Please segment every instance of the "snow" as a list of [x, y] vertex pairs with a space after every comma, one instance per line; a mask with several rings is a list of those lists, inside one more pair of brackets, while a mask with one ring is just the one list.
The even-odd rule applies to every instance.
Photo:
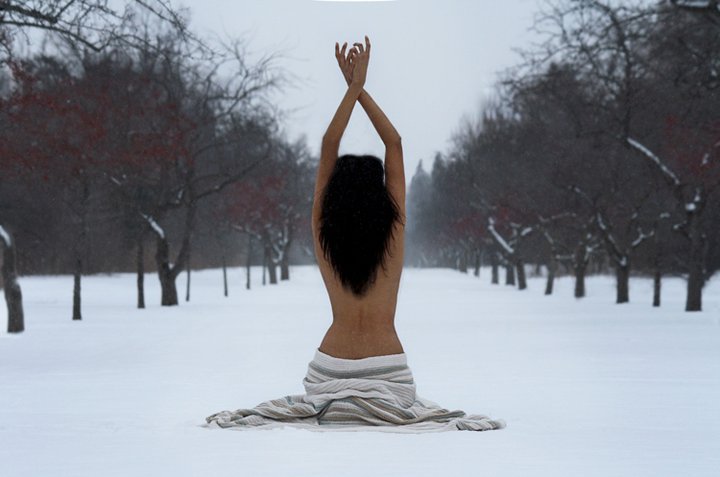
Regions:
[[649, 149], [642, 144], [636, 140], [628, 137], [627, 140], [628, 144], [636, 149], [657, 165], [665, 176], [669, 178], [673, 185], [679, 185], [680, 181], [676, 175], [664, 164], [660, 158]]
[[691, 8], [708, 8], [711, 4], [711, 0], [677, 0], [677, 4], [684, 7]]
[[638, 236], [631, 244], [631, 248], [635, 248], [641, 244], [644, 240], [652, 237], [655, 235], [655, 231], [653, 230], [647, 233], [644, 233], [641, 228], [638, 227]]
[[2, 239], [6, 247], [7, 245], [8, 247], [12, 245], [12, 241], [10, 236], [4, 228], [0, 224], [0, 239]]
[[494, 218], [490, 217], [488, 219], [488, 229], [492, 234], [495, 239], [502, 247], [507, 253], [512, 255], [514, 253], [514, 249], [510, 246], [496, 230], [494, 227], [494, 222], [495, 224]]
[[143, 213], [141, 213], [141, 216], [148, 222], [151, 227], [160, 238], [165, 238], [165, 236], [164, 229], [150, 216]]
[[263, 401], [305, 391], [301, 381], [330, 321], [330, 308], [318, 269], [313, 266], [291, 267], [291, 281], [261, 287], [259, 267], [253, 269], [253, 290], [244, 290], [245, 269], [229, 269], [230, 298], [223, 298], [222, 270], [204, 270], [193, 273], [193, 300], [178, 307], [160, 307], [158, 280], [146, 280], [148, 309], [135, 309], [134, 274], [91, 276], [83, 279], [83, 322], [71, 321], [72, 277], [22, 277], [27, 331], [17, 335], [0, 334], [0, 462], [3, 476], [298, 476], [446, 476], [489, 475], [512, 476], [715, 476], [720, 465], [720, 282], [712, 279], [705, 287], [703, 312], [684, 313], [684, 280], [665, 278], [662, 308], [652, 308], [652, 280], [631, 277], [631, 303], [615, 305], [615, 280], [610, 276], [587, 276], [587, 298], [574, 299], [571, 277], [556, 278], [554, 295], [544, 296], [544, 278], [528, 276], [528, 290], [490, 283], [490, 270], [483, 267], [479, 278], [447, 269], [405, 269], [401, 285], [395, 324], [416, 381], [418, 394], [449, 408], [505, 419], [508, 427], [498, 431], [403, 434], [369, 432], [323, 433], [290, 428], [244, 431], [199, 428], [206, 415], [222, 410], [253, 406]]

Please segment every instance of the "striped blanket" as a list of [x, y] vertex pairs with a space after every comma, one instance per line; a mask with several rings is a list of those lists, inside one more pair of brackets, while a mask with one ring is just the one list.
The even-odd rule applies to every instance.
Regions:
[[505, 428], [505, 421], [498, 419], [494, 420], [482, 414], [469, 415], [459, 410], [451, 411], [417, 395], [415, 383], [405, 353], [354, 359], [343, 359], [330, 356], [317, 349], [303, 380], [306, 394], [288, 396], [263, 402], [253, 408], [219, 412], [207, 417], [205, 427], [244, 429], [258, 428], [265, 429], [286, 426], [305, 428], [311, 430], [365, 430], [414, 433], [459, 430], [481, 431]]

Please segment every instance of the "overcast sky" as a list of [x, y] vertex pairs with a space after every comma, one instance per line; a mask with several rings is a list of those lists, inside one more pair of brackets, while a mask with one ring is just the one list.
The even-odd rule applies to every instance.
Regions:
[[[533, 35], [528, 31], [538, 7], [537, 0], [409, 0], [362, 2], [339, 2], [308, 0], [177, 0], [177, 4], [191, 9], [191, 26], [199, 33], [239, 36], [247, 39], [250, 50], [256, 55], [272, 51], [281, 53], [279, 65], [290, 71], [296, 80], [275, 99], [282, 109], [292, 111], [283, 124], [291, 141], [304, 134], [313, 153], [319, 154], [320, 141], [347, 87], [334, 58], [334, 43], [361, 41], [366, 33], [373, 45], [365, 87], [391, 120], [403, 138], [406, 176], [408, 184], [420, 159], [429, 172], [436, 151], [445, 151], [463, 116], [477, 114], [481, 99], [490, 92], [498, 71], [517, 62], [519, 57], [512, 49], [529, 43]], [[357, 103], [340, 148], [340, 153], [373, 154], [383, 158], [384, 148], [362, 107]]]

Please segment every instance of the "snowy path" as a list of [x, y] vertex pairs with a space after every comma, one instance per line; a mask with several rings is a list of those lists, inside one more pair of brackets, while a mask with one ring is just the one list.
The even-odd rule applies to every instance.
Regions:
[[[253, 406], [264, 400], [304, 392], [301, 380], [330, 320], [330, 308], [316, 267], [292, 267], [292, 282], [260, 287], [258, 269], [254, 269], [254, 290], [244, 290], [244, 269], [230, 270], [230, 298], [222, 297], [220, 270], [208, 270], [193, 274], [193, 300], [176, 308], [160, 308], [156, 277], [146, 278], [149, 309], [135, 310], [134, 275], [97, 276], [84, 280], [84, 321], [70, 321], [71, 276], [21, 278], [26, 305], [26, 332], [16, 337], [5, 334], [5, 311], [0, 312], [0, 466], [1, 476], [315, 476], [456, 476], [715, 476], [720, 466], [720, 279], [707, 284], [703, 313], [683, 313], [684, 281], [675, 278], [664, 281], [663, 308], [651, 308], [651, 281], [632, 278], [630, 304], [614, 305], [614, 280], [610, 277], [589, 277], [587, 298], [577, 301], [572, 296], [572, 278], [559, 279], [554, 296], [543, 297], [543, 278], [529, 278], [529, 289], [523, 293], [503, 285], [491, 286], [485, 268], [479, 279], [449, 270], [404, 270], [396, 326], [421, 395], [449, 408], [506, 419], [506, 430], [409, 435], [380, 433], [320, 433], [288, 428], [263, 431], [210, 430], [198, 427], [204, 417], [219, 410]], [[473, 382], [460, 382], [460, 375], [474, 375]], [[184, 276], [178, 280], [184, 296]]]

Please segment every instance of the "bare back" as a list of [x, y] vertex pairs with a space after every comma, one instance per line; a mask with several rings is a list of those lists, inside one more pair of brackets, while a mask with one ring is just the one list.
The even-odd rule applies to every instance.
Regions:
[[393, 231], [393, 236], [390, 240], [384, 269], [378, 264], [377, 278], [365, 295], [359, 298], [344, 288], [334, 274], [332, 267], [323, 254], [317, 233], [314, 240], [315, 252], [320, 270], [330, 299], [333, 315], [333, 322], [319, 348], [321, 352], [340, 358], [353, 359], [404, 352], [394, 328], [394, 320], [398, 293], [403, 264], [404, 248], [404, 225], [396, 222]]

